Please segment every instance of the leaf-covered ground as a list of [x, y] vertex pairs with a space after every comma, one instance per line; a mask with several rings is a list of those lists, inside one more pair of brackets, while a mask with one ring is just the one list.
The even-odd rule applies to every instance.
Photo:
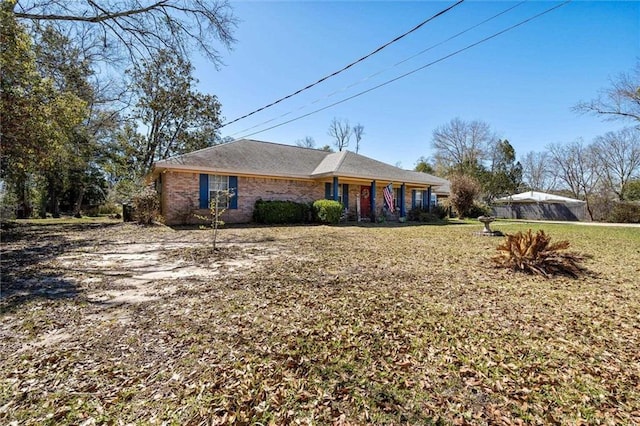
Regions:
[[[554, 238], [571, 240], [572, 249], [594, 257], [584, 262], [589, 274], [577, 279], [528, 276], [494, 268], [490, 260], [501, 239], [474, 235], [482, 225], [412, 226], [337, 226], [224, 228], [220, 232], [222, 251], [208, 255], [208, 231], [142, 227], [118, 223], [22, 225], [2, 232], [2, 282], [0, 346], [0, 423], [7, 424], [479, 424], [640, 424], [640, 229], [535, 224]], [[526, 230], [530, 225], [497, 222], [491, 227], [506, 232]]]

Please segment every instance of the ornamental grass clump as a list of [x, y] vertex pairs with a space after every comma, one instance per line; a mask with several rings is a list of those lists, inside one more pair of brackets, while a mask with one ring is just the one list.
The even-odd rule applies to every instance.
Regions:
[[576, 278], [587, 270], [579, 264], [587, 257], [577, 253], [564, 251], [571, 245], [567, 240], [551, 243], [551, 238], [543, 230], [539, 230], [534, 234], [530, 228], [525, 232], [518, 232], [514, 234], [507, 234], [505, 239], [497, 248], [499, 254], [492, 258], [498, 265], [518, 271], [540, 275], [548, 278], [554, 275], [566, 275]]

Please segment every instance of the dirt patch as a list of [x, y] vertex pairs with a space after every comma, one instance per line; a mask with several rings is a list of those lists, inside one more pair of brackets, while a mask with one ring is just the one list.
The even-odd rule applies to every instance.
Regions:
[[[276, 256], [279, 251], [254, 242], [245, 245], [221, 244], [219, 249], [214, 252], [208, 244], [199, 241], [174, 243], [170, 242], [163, 243], [155, 242], [126, 244], [120, 240], [113, 244], [105, 245], [92, 251], [80, 250], [72, 250], [57, 258], [57, 265], [63, 270], [76, 272], [81, 275], [79, 283], [87, 285], [85, 296], [91, 302], [107, 303], [113, 305], [143, 303], [157, 300], [178, 290], [171, 282], [188, 283], [192, 280], [198, 281], [208, 279], [222, 274], [241, 273], [252, 268], [258, 263]], [[99, 287], [91, 284], [106, 283]]]

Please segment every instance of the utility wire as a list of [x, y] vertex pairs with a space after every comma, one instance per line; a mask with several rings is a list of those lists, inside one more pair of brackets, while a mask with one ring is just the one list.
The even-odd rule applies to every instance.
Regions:
[[488, 41], [525, 24], [570, 3], [573, 0], [566, 0], [566, 1], [537, 14], [533, 16], [473, 43], [420, 67], [377, 85], [346, 98], [305, 114], [273, 126], [246, 135], [240, 138], [234, 140], [243, 139], [282, 126], [320, 112], [358, 97], [415, 73], [438, 63]]
[[524, 0], [474, 25], [420, 51], [407, 58], [400, 61], [386, 68], [372, 74], [342, 88], [330, 93], [324, 97], [316, 99], [313, 101], [297, 108], [265, 121], [231, 134], [232, 137], [241, 134], [285, 117], [291, 114], [304, 109], [311, 105], [332, 97], [388, 71], [435, 48], [464, 34], [482, 25], [507, 13], [519, 6], [527, 2], [529, 0]]
[[340, 69], [319, 79], [319, 80], [304, 87], [271, 103], [266, 105], [251, 112], [221, 125], [220, 128], [224, 127], [275, 105], [300, 93], [313, 87], [328, 79], [337, 75], [372, 56], [392, 44], [400, 40], [410, 34], [416, 31], [434, 19], [448, 12], [465, 1], [466, 0], [458, 0], [456, 3], [444, 9], [427, 19], [423, 21], [408, 31], [377, 48], [368, 54], [352, 62]]

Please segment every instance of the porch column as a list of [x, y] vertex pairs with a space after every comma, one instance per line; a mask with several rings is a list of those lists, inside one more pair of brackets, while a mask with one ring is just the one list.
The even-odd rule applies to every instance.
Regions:
[[431, 198], [432, 192], [432, 188], [433, 187], [429, 186], [427, 192], [427, 208], [428, 212], [430, 212], [432, 211]]
[[400, 206], [399, 204], [400, 210], [400, 217], [405, 217], [406, 215], [405, 198], [405, 194], [406, 188], [404, 183], [403, 183], [400, 188]]
[[338, 201], [340, 199], [338, 198], [339, 188], [338, 177], [334, 175], [333, 180], [333, 199], [334, 201]]
[[376, 182], [374, 179], [371, 183], [370, 198], [370, 202], [371, 206], [370, 207], [371, 221], [375, 223], [376, 217]]

